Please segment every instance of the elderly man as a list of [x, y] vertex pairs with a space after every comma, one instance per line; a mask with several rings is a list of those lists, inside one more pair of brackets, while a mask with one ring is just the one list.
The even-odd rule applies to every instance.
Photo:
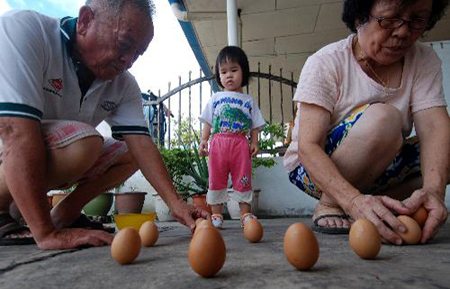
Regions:
[[[79, 217], [83, 206], [100, 193], [117, 186], [139, 169], [170, 207], [176, 219], [193, 229], [195, 217], [208, 217], [206, 212], [189, 206], [178, 197], [159, 153], [149, 135], [143, 115], [139, 88], [134, 78], [127, 71], [146, 50], [153, 37], [152, 15], [154, 6], [151, 0], [89, 0], [80, 9], [78, 18], [55, 19], [30, 11], [13, 11], [0, 16], [0, 91], [0, 245], [25, 244], [35, 241], [41, 249], [64, 249], [87, 245], [100, 246], [110, 244], [113, 236], [103, 231], [71, 228]], [[51, 211], [45, 197], [48, 190], [70, 186], [78, 182], [77, 189]], [[32, 232], [19, 225], [10, 217], [9, 208], [14, 201]], [[103, 138], [94, 128], [104, 119], [111, 127], [114, 139]]]

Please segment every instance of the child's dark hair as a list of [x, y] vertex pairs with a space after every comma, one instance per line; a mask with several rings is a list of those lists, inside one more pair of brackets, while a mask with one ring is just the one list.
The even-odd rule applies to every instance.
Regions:
[[216, 60], [215, 71], [215, 77], [217, 82], [220, 87], [224, 88], [220, 80], [220, 73], [219, 68], [220, 64], [228, 62], [234, 62], [239, 64], [242, 70], [242, 80], [241, 87], [248, 85], [250, 76], [248, 59], [244, 51], [240, 47], [234, 46], [225, 46], [219, 53]]

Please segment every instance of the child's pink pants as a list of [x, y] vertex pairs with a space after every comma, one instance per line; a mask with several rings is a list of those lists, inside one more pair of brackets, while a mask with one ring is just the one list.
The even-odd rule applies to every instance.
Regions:
[[234, 191], [239, 192], [246, 193], [252, 190], [251, 182], [252, 170], [252, 164], [249, 147], [247, 139], [243, 134], [225, 133], [218, 133], [214, 135], [210, 145], [209, 156], [209, 190], [214, 191], [219, 191], [226, 190], [228, 183], [228, 176], [230, 172]]

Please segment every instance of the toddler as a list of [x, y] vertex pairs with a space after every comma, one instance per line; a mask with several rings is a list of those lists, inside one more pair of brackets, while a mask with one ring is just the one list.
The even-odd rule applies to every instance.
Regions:
[[[215, 73], [217, 83], [222, 87], [224, 91], [216, 93], [210, 99], [199, 119], [204, 123], [199, 151], [201, 155], [209, 155], [209, 189], [207, 195], [207, 202], [212, 208], [212, 222], [215, 227], [221, 229], [223, 224], [222, 209], [223, 203], [228, 201], [227, 185], [229, 172], [231, 174], [233, 189], [232, 198], [239, 202], [242, 226], [248, 219], [255, 218], [251, 211], [251, 204], [253, 193], [251, 182], [252, 178], [252, 164], [251, 157], [256, 156], [259, 151], [258, 146], [258, 132], [265, 124], [262, 114], [250, 95], [244, 94], [242, 88], [248, 84], [249, 78], [249, 64], [246, 54], [240, 47], [228, 46], [221, 50], [216, 60]], [[212, 138], [208, 153], [208, 141], [212, 133]], [[248, 141], [250, 137], [250, 147]]]

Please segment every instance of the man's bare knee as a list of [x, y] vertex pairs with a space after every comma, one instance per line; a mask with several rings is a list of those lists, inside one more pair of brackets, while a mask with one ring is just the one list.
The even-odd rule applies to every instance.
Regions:
[[130, 171], [136, 172], [139, 168], [137, 163], [132, 156], [130, 152], [126, 152], [128, 153], [123, 154], [118, 160], [117, 164], [128, 164], [130, 168]]
[[49, 182], [51, 186], [64, 184], [69, 181], [77, 179], [84, 174], [87, 170], [93, 166], [100, 156], [103, 144], [103, 139], [99, 136], [91, 136], [82, 139], [68, 146], [59, 149], [49, 150], [48, 169], [48, 173], [50, 180]]

